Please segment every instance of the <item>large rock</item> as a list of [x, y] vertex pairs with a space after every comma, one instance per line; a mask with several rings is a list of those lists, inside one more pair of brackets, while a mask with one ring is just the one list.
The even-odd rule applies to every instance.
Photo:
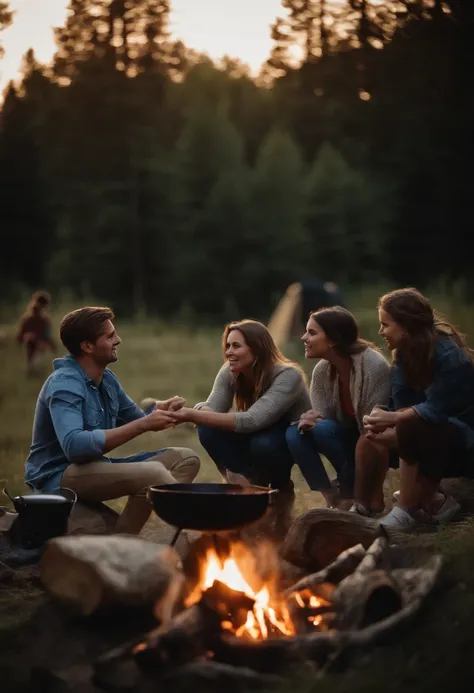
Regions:
[[181, 592], [184, 580], [179, 556], [171, 547], [159, 545], [149, 541], [128, 535], [100, 536], [61, 536], [47, 542], [40, 564], [40, 577], [47, 590], [56, 598], [74, 605], [82, 614], [89, 615], [101, 607], [155, 605], [155, 616], [162, 620], [167, 620]]

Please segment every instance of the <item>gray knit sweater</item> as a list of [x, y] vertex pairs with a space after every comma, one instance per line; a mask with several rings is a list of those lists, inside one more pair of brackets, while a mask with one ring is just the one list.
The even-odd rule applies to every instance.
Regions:
[[[269, 427], [284, 417], [290, 422], [298, 421], [302, 413], [310, 409], [311, 405], [308, 391], [301, 373], [292, 366], [286, 366], [274, 365], [272, 372], [272, 380], [270, 385], [260, 398], [245, 412], [236, 412], [236, 431], [243, 433], [253, 433]], [[231, 410], [235, 393], [235, 380], [227, 363], [222, 366], [217, 375], [211, 392], [206, 402], [197, 404], [195, 408], [207, 407], [216, 412], [226, 413]]]
[[[376, 405], [388, 406], [390, 397], [390, 365], [381, 353], [368, 347], [362, 352], [351, 357], [353, 364], [350, 381], [350, 393], [358, 427], [360, 432], [364, 432], [363, 417], [369, 414]], [[339, 377], [331, 378], [331, 364], [325, 359], [318, 362], [313, 371], [310, 389], [311, 402], [313, 410], [317, 411], [325, 418], [340, 421], [344, 420], [340, 401], [339, 384]]]

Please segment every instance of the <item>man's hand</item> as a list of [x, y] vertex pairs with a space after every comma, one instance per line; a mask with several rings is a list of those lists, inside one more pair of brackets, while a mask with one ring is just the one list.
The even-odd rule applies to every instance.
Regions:
[[151, 413], [142, 419], [146, 430], [151, 431], [159, 431], [173, 427], [177, 424], [172, 417], [172, 412], [165, 411], [155, 408]]
[[313, 410], [309, 410], [301, 415], [300, 419], [298, 423], [298, 430], [301, 432], [305, 432], [311, 430], [315, 425], [318, 420], [323, 419], [322, 415], [318, 412]]
[[396, 425], [397, 419], [397, 412], [390, 412], [375, 407], [369, 415], [364, 416], [363, 421], [364, 427], [367, 433], [379, 434], [383, 432], [388, 428], [392, 428]]
[[186, 403], [185, 399], [176, 395], [168, 399], [161, 401], [157, 401], [155, 405], [155, 410], [168, 411], [176, 411], [182, 408]]

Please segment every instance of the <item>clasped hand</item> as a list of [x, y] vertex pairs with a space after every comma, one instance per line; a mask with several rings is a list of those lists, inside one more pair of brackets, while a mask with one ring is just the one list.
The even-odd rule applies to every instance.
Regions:
[[365, 430], [368, 436], [375, 435], [382, 433], [387, 429], [396, 426], [396, 412], [388, 411], [375, 407], [370, 414], [363, 417], [363, 422]]
[[157, 401], [153, 410], [146, 418], [146, 422], [148, 430], [158, 431], [173, 427], [179, 422], [175, 417], [176, 413], [185, 409], [185, 399], [177, 395], [162, 401]]
[[319, 412], [312, 410], [308, 410], [307, 412], [303, 413], [300, 417], [298, 424], [298, 430], [302, 433], [311, 430], [315, 425], [317, 421], [324, 418]]

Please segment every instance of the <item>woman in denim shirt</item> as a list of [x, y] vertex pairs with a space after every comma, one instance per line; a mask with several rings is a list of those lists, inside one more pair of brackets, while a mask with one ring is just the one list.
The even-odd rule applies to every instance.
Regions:
[[[421, 519], [430, 519], [439, 523], [447, 523], [459, 509], [459, 504], [451, 497], [438, 492], [439, 482], [446, 477], [471, 476], [474, 469], [474, 370], [473, 353], [455, 327], [437, 315], [426, 298], [413, 287], [392, 292], [382, 297], [379, 302], [380, 334], [384, 337], [393, 355], [391, 386], [392, 412], [376, 408], [365, 420], [366, 436], [359, 452], [357, 473], [367, 477], [370, 466], [370, 447], [396, 447], [400, 460], [400, 487], [398, 503], [382, 521], [387, 530], [407, 531]], [[362, 477], [356, 485], [356, 494], [363, 495], [364, 482]], [[363, 503], [358, 502], [355, 509], [361, 511]]]

